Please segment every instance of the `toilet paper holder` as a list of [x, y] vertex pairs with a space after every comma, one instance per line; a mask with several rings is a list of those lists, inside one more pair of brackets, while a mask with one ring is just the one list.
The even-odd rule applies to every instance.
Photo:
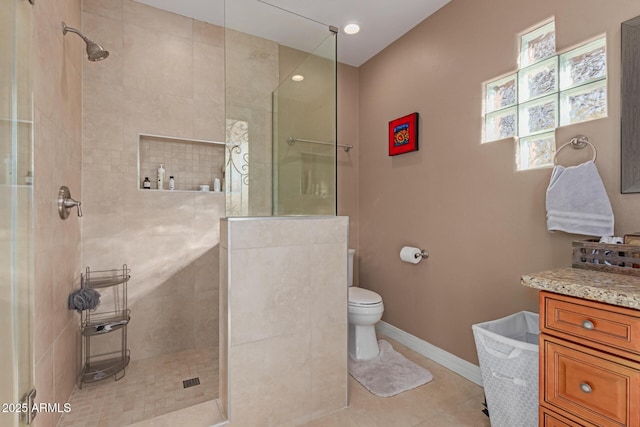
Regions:
[[414, 265], [420, 263], [424, 259], [429, 257], [429, 253], [427, 250], [421, 249], [419, 247], [405, 246], [400, 250], [400, 260], [407, 263], [414, 264]]
[[417, 258], [421, 258], [424, 259], [429, 257], [429, 252], [426, 250], [420, 249], [421, 252], [420, 253], [416, 253], [414, 256], [417, 260]]

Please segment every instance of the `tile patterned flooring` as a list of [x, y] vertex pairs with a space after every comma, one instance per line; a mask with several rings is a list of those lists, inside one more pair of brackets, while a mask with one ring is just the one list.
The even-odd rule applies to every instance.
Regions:
[[[381, 337], [391, 343], [394, 348], [410, 360], [431, 371], [434, 377], [433, 382], [389, 398], [381, 398], [373, 395], [349, 375], [349, 407], [309, 423], [304, 427], [490, 427], [489, 419], [481, 412], [484, 397], [482, 388], [389, 338]], [[170, 375], [159, 375], [158, 370], [163, 368], [136, 367], [133, 363], [125, 378], [118, 383], [104, 383], [100, 386], [86, 386], [81, 390], [75, 390], [71, 400], [72, 412], [61, 420], [59, 427], [74, 426], [126, 426], [140, 420], [147, 420], [130, 427], [173, 427], [177, 426], [206, 427], [214, 425], [222, 420], [216, 401], [210, 401], [188, 408], [185, 399], [183, 409], [168, 414], [170, 397], [165, 397], [157, 413], [152, 399], [147, 400], [147, 395], [153, 388], [143, 387], [143, 398], [138, 402], [132, 397], [108, 403], [110, 394], [117, 394], [106, 389], [111, 385], [116, 387], [126, 379], [130, 382], [143, 381], [149, 385]], [[100, 422], [91, 423], [72, 423], [71, 414], [75, 419], [81, 404], [93, 414], [100, 412]], [[196, 369], [175, 367], [181, 373], [174, 377], [181, 382], [185, 374], [197, 373], [203, 381], [203, 374]], [[130, 407], [134, 404], [143, 403], [126, 412], [137, 415], [135, 419], [120, 415], [124, 407]], [[182, 363], [176, 355], [174, 361], [166, 361], [167, 365]], [[155, 389], [163, 390], [166, 385], [156, 385]], [[117, 395], [122, 398], [128, 392]], [[177, 402], [177, 398], [173, 396], [173, 402]], [[204, 360], [202, 355], [197, 360]]]
[[[148, 359], [132, 361], [127, 368], [125, 377], [118, 381], [108, 379], [101, 382], [85, 384], [81, 390], [76, 386], [70, 398], [71, 412], [62, 416], [57, 427], [120, 427], [125, 426], [218, 398], [218, 348], [202, 350], [190, 350]], [[200, 385], [184, 389], [182, 381], [195, 377], [200, 377]]]
[[[390, 398], [381, 398], [373, 395], [349, 375], [349, 388], [350, 407], [304, 425], [307, 427], [490, 427], [489, 419], [482, 413], [483, 389], [469, 381], [387, 337], [381, 337], [391, 343], [394, 348], [410, 360], [430, 370], [434, 376], [434, 381], [425, 385]], [[135, 427], [173, 427], [182, 425], [192, 427], [209, 427], [223, 420], [214, 402], [207, 402], [196, 407], [189, 408], [135, 425]]]
[[210, 427], [227, 421], [223, 413], [219, 399], [202, 403], [167, 414], [133, 424], [127, 427], [176, 427], [180, 426], [189, 427], [195, 426]]
[[385, 336], [378, 336], [392, 344], [393, 348], [415, 363], [429, 370], [433, 375], [433, 381], [414, 389], [389, 398], [381, 398], [372, 394], [349, 375], [349, 407], [305, 425], [305, 427], [476, 427], [490, 427], [489, 419], [482, 413], [484, 397], [483, 389], [455, 373], [424, 357], [401, 344]]

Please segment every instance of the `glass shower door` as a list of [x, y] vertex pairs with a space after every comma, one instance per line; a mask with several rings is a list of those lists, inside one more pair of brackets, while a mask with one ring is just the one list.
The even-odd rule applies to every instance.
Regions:
[[[227, 0], [225, 6], [225, 103], [227, 152], [225, 174], [226, 210], [227, 216], [315, 215], [336, 215], [336, 49], [337, 37], [330, 26], [258, 0], [239, 1]], [[301, 139], [290, 145], [287, 141], [292, 136]], [[304, 139], [322, 142], [317, 144], [300, 141]], [[291, 80], [296, 75], [304, 76], [302, 80]]]
[[336, 105], [337, 68], [336, 55], [337, 34], [327, 30], [327, 37], [314, 52], [308, 54], [296, 68], [287, 76], [273, 93], [273, 215], [336, 215], [337, 210], [336, 187], [337, 154]]
[[0, 406], [0, 426], [11, 426], [26, 425], [25, 408], [18, 405], [30, 390], [33, 382], [33, 369], [30, 322], [32, 301], [31, 291], [33, 282], [33, 203], [32, 178], [33, 174], [32, 135], [33, 127], [31, 69], [32, 6], [28, 0], [4, 0], [0, 13], [0, 133], [0, 227], [0, 326]]

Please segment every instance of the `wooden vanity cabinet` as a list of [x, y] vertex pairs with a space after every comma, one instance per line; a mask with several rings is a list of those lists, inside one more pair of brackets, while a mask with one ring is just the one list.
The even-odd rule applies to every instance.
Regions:
[[541, 291], [540, 296], [540, 408], [539, 425], [549, 427], [571, 426], [602, 427], [617, 426], [640, 427], [640, 311], [608, 304]]

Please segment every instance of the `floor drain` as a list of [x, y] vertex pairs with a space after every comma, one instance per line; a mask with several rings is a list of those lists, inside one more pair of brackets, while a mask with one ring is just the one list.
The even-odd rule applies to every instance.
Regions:
[[200, 381], [199, 377], [194, 377], [196, 378], [193, 378], [186, 380], [183, 381], [183, 388], [187, 388], [195, 386], [200, 385]]

